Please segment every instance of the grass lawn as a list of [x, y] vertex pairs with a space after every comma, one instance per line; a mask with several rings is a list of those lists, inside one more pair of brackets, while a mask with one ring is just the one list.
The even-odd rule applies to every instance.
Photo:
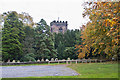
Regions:
[[79, 78], [118, 78], [118, 64], [117, 63], [113, 64], [107, 63], [109, 64], [97, 63], [89, 63], [91, 64], [87, 63], [89, 64], [75, 64], [67, 66], [69, 67], [76, 71], [81, 75], [77, 76]]

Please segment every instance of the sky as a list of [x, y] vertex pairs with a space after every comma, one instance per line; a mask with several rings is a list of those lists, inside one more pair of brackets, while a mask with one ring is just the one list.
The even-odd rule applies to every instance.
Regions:
[[3, 12], [14, 11], [18, 11], [16, 12], [20, 13], [24, 12], [29, 13], [30, 16], [33, 17], [33, 21], [37, 23], [38, 22], [42, 19], [44, 19], [47, 23], [49, 26], [51, 21], [52, 22], [54, 20], [58, 20], [58, 16], [60, 21], [68, 21], [68, 29], [81, 29], [79, 28], [83, 25], [81, 24], [85, 24], [88, 20], [87, 18], [83, 18], [82, 15], [82, 14], [84, 10], [82, 4], [83, 4], [85, 0], [0, 0], [0, 13], [2, 14]]

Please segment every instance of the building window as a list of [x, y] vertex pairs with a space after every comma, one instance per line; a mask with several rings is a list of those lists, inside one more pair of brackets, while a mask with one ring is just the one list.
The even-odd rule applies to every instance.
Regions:
[[63, 30], [61, 26], [59, 29], [59, 32], [63, 32]]

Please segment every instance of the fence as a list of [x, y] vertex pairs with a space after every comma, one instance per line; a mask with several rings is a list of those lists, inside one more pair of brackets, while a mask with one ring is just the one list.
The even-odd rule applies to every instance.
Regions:
[[105, 60], [101, 60], [93, 59], [85, 59], [81, 60], [64, 60], [50, 61], [46, 61], [32, 62], [13, 62], [1, 63], [1, 65], [17, 65], [30, 64], [39, 64], [48, 63], [46, 64], [55, 63], [59, 63], [57, 64], [62, 63], [70, 64], [75, 63], [75, 64], [82, 63], [100, 63], [105, 62]]

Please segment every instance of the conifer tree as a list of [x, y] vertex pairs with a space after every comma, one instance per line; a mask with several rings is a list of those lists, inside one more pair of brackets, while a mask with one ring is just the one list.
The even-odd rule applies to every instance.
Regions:
[[36, 38], [35, 42], [35, 46], [37, 58], [44, 58], [42, 59], [46, 58], [49, 59], [53, 57], [53, 58], [56, 57], [56, 50], [54, 48], [53, 36], [50, 31], [50, 28], [47, 24], [45, 20], [41, 19], [42, 20], [38, 23], [36, 28], [35, 29], [35, 40]]
[[5, 20], [4, 25], [4, 27], [2, 33], [2, 55], [3, 61], [12, 60], [19, 60], [21, 57], [23, 52], [22, 51], [22, 42], [24, 38], [24, 34], [25, 36], [23, 29], [23, 23], [22, 22], [18, 20], [18, 18], [15, 14], [14, 12], [11, 12]]
[[[22, 43], [23, 45], [22, 49], [23, 47], [23, 53], [24, 51], [23, 58], [22, 56], [21, 61], [35, 61], [35, 56], [36, 58], [35, 54], [34, 43], [35, 45], [35, 41], [34, 37], [35, 39], [34, 34], [34, 28], [33, 28], [29, 26], [26, 26], [24, 27], [25, 37]], [[32, 55], [32, 56], [31, 57], [31, 55]]]
[[61, 42], [60, 42], [57, 48], [58, 58], [59, 59], [64, 59], [66, 54], [64, 53], [65, 47], [65, 45]]

